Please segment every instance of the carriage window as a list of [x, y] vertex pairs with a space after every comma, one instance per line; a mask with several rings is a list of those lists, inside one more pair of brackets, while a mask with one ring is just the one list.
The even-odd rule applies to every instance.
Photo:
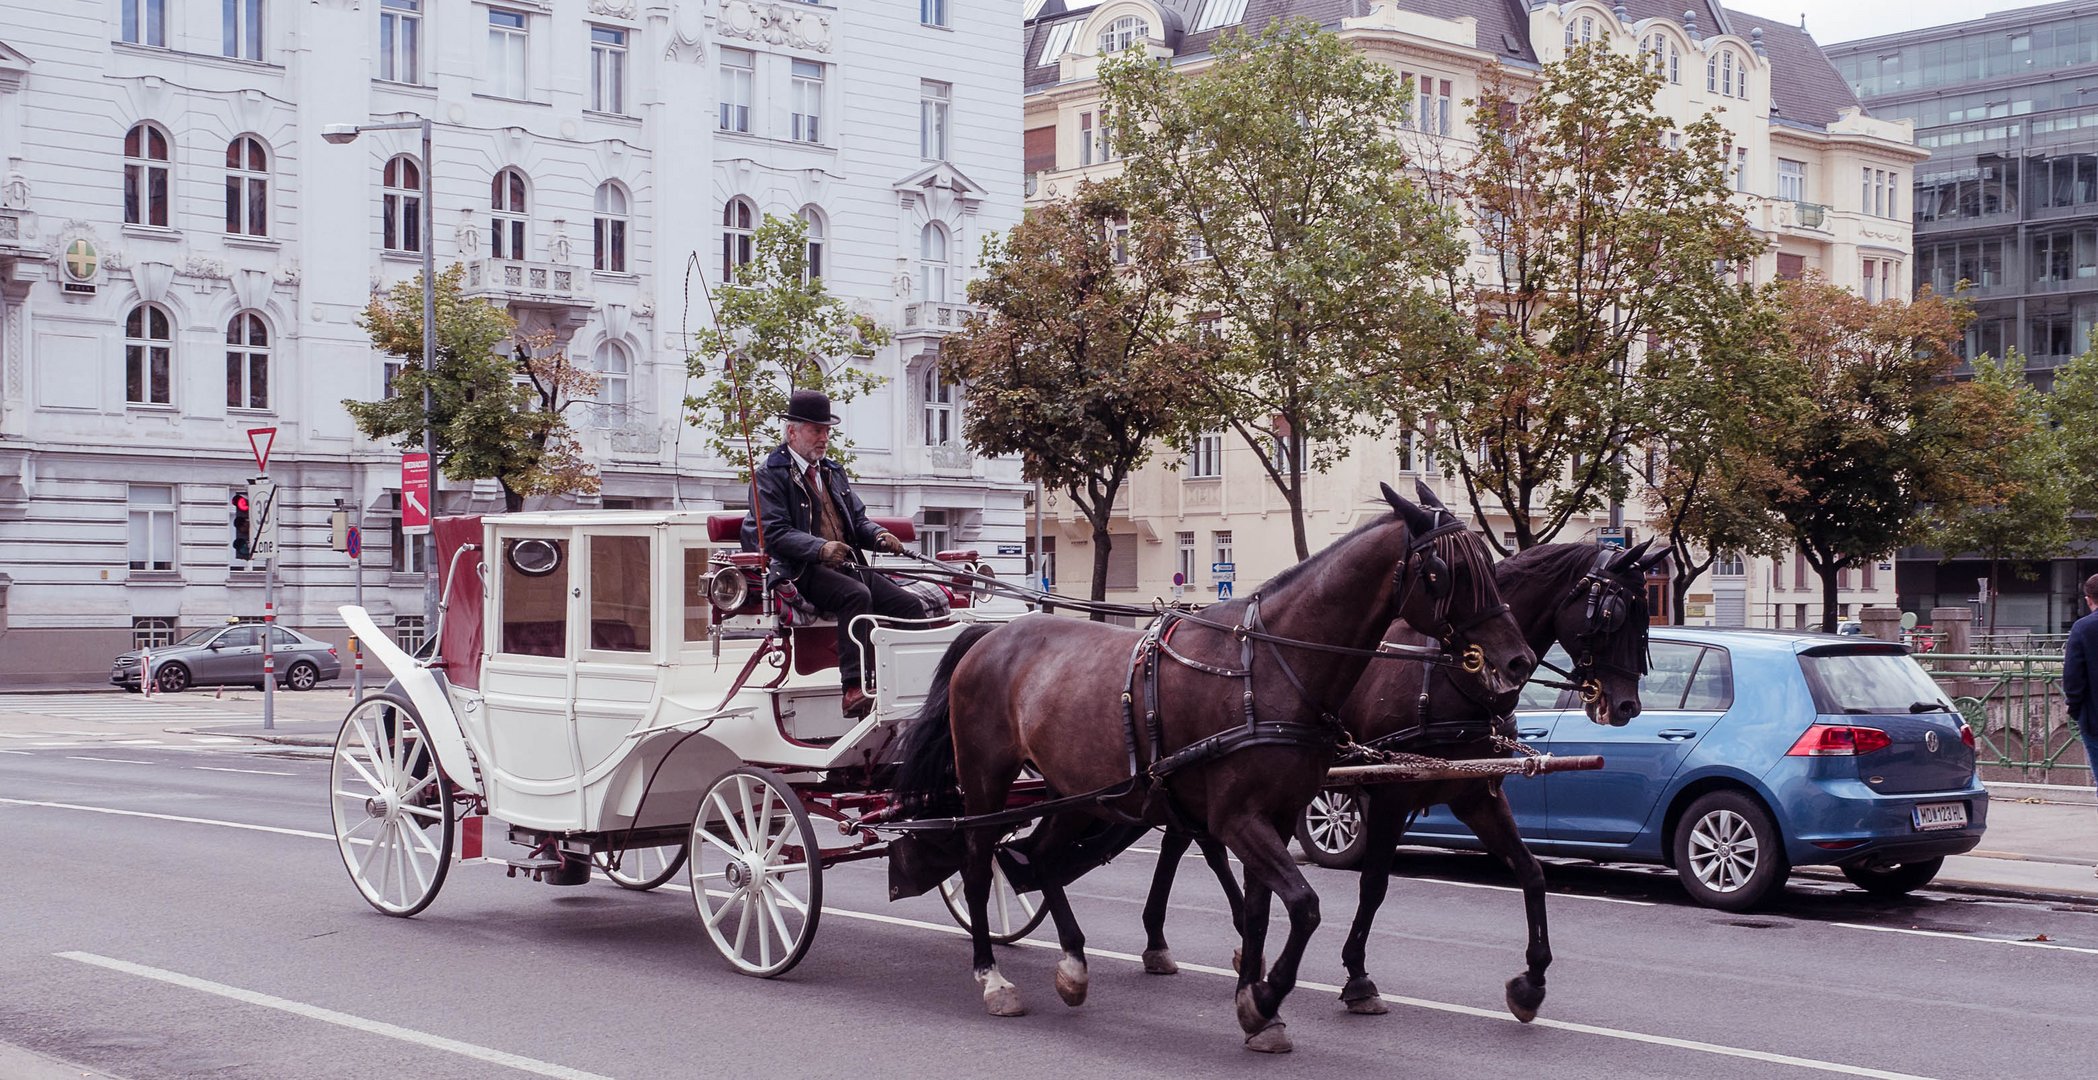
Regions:
[[683, 550], [683, 637], [686, 642], [707, 641], [713, 610], [707, 596], [710, 549], [703, 547], [688, 547]]
[[547, 540], [557, 554], [554, 567], [545, 573], [527, 575], [509, 558], [502, 559], [501, 652], [536, 656], [559, 657], [566, 655], [567, 540]]
[[650, 594], [653, 580], [650, 571], [650, 539], [646, 536], [593, 536], [590, 541], [590, 649], [620, 652], [647, 652], [651, 650]]

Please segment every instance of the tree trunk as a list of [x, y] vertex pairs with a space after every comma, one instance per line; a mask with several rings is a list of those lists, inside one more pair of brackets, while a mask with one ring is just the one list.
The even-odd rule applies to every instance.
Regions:
[[1300, 450], [1296, 440], [1293, 436], [1283, 441], [1289, 452], [1289, 487], [1286, 493], [1290, 508], [1294, 542], [1297, 559], [1300, 563], [1309, 557], [1308, 539], [1305, 525], [1303, 505], [1303, 476]]
[[2000, 560], [1992, 555], [1989, 561], [1989, 581], [1987, 597], [1988, 616], [1987, 621], [1987, 633], [1992, 640], [1997, 632], [1998, 619], [1997, 614], [1999, 591], [1999, 568]]
[[1840, 571], [1840, 561], [1832, 561], [1829, 565], [1816, 568], [1822, 587], [1823, 611], [1821, 621], [1821, 630], [1826, 633], [1834, 633], [1837, 629], [1838, 582]]
[[[1090, 599], [1097, 603], [1102, 602], [1106, 599], [1109, 560], [1112, 549], [1112, 539], [1106, 523], [1106, 513], [1093, 521], [1093, 537], [1094, 553], [1091, 594]], [[1106, 612], [1096, 609], [1088, 615], [1092, 622], [1106, 622]]]
[[1694, 566], [1684, 553], [1683, 547], [1671, 543], [1671, 574], [1670, 589], [1673, 602], [1672, 606], [1671, 623], [1678, 626], [1685, 625], [1686, 597], [1695, 579], [1702, 574], [1702, 570], [1688, 569]]

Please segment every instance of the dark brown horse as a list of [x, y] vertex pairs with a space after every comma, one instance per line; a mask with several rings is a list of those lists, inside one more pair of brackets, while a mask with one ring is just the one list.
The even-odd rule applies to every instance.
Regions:
[[[1637, 691], [1645, 665], [1648, 618], [1644, 574], [1667, 555], [1579, 544], [1536, 546], [1501, 562], [1495, 572], [1499, 587], [1533, 652], [1542, 657], [1554, 643], [1565, 645], [1590, 720], [1621, 726], [1641, 711]], [[1508, 1009], [1521, 1021], [1533, 1019], [1544, 997], [1545, 969], [1550, 963], [1543, 868], [1520, 839], [1499, 775], [1378, 785], [1357, 790], [1355, 800], [1365, 831], [1358, 910], [1342, 952], [1349, 978], [1341, 996], [1351, 1013], [1384, 1013], [1385, 1006], [1365, 969], [1366, 946], [1373, 919], [1387, 892], [1395, 846], [1413, 817], [1431, 805], [1446, 804], [1513, 872], [1524, 894], [1529, 935], [1525, 971], [1510, 979], [1505, 988]], [[1447, 669], [1388, 663], [1375, 666], [1357, 685], [1340, 716], [1358, 741], [1452, 760], [1508, 755], [1514, 693], [1495, 693], [1468, 675]], [[1199, 843], [1238, 915], [1240, 896], [1215, 842], [1168, 830], [1144, 913], [1146, 971], [1167, 975], [1177, 970], [1162, 933], [1173, 876], [1190, 843]], [[1407, 628], [1394, 626], [1394, 640], [1406, 640]]]
[[[903, 806], [951, 803], [958, 782], [962, 812], [980, 820], [968, 829], [964, 882], [974, 943], [974, 973], [991, 1014], [1024, 1013], [1017, 990], [997, 970], [986, 911], [995, 850], [1008, 823], [983, 825], [980, 816], [1003, 810], [1020, 769], [1030, 766], [1073, 804], [1045, 818], [1029, 838], [1028, 854], [1063, 949], [1054, 983], [1065, 1003], [1078, 1006], [1088, 991], [1083, 937], [1063, 888], [1096, 861], [1069, 857], [1100, 818], [1114, 823], [1186, 821], [1215, 837], [1245, 864], [1244, 916], [1238, 920], [1245, 963], [1236, 994], [1237, 1014], [1250, 1049], [1277, 1052], [1291, 1048], [1278, 1012], [1318, 918], [1317, 900], [1284, 845], [1296, 817], [1319, 788], [1341, 732], [1334, 712], [1361, 676], [1384, 630], [1396, 617], [1439, 645], [1423, 654], [1439, 660], [1465, 656], [1497, 693], [1526, 680], [1536, 661], [1499, 597], [1483, 543], [1437, 505], [1420, 507], [1383, 488], [1392, 509], [1244, 597], [1194, 613], [1168, 612], [1145, 631], [1035, 614], [984, 633], [966, 633], [951, 646], [924, 710], [906, 733], [896, 795]], [[1270, 901], [1279, 895], [1289, 915], [1289, 937], [1271, 969], [1260, 977]]]

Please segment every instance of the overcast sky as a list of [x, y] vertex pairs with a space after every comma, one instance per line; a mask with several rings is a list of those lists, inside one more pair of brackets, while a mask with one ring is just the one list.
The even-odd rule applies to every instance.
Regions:
[[1808, 30], [1821, 45], [1981, 18], [1988, 13], [2036, 5], [2013, 0], [1867, 0], [1721, 0], [1725, 7], [1796, 25], [1804, 12]]

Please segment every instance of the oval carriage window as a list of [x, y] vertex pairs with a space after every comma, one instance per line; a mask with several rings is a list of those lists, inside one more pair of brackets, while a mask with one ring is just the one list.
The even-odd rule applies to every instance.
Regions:
[[506, 559], [511, 567], [521, 574], [531, 577], [541, 577], [552, 573], [561, 566], [562, 554], [560, 546], [552, 540], [535, 538], [511, 541], [506, 550]]

